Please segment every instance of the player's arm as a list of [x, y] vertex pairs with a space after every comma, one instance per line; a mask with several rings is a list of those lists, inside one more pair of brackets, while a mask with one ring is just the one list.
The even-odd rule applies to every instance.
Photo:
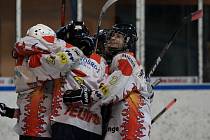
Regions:
[[[80, 89], [72, 90], [67, 90], [64, 94], [63, 99], [64, 103], [69, 104], [78, 104], [88, 106], [90, 106], [95, 103], [102, 99], [103, 95], [101, 91], [100, 93], [100, 90], [90, 89], [90, 87], [87, 87], [86, 84], [81, 84], [81, 85]], [[104, 59], [100, 56], [97, 54], [93, 54], [89, 57], [94, 60], [100, 64], [100, 69], [99, 74], [98, 81], [94, 81], [96, 82], [100, 82], [104, 79], [106, 74], [105, 75], [106, 69], [106, 63]], [[101, 86], [100, 84], [99, 89]]]
[[56, 53], [46, 54], [42, 55], [41, 60], [42, 61], [40, 61], [43, 66], [44, 67], [48, 69], [56, 69], [62, 72], [65, 72], [70, 70], [74, 65], [78, 64], [79, 61], [81, 57], [85, 57], [84, 56], [81, 50], [76, 47], [72, 47], [63, 50]]
[[108, 77], [108, 78], [104, 84], [103, 90], [101, 90], [102, 92], [105, 91], [104, 93], [105, 97], [103, 99], [103, 103], [105, 104], [116, 103], [127, 98], [128, 95], [127, 95], [132, 88], [134, 81], [133, 75], [135, 70], [138, 65], [137, 61], [136, 60], [131, 54], [127, 53], [123, 53], [116, 55], [113, 59], [110, 68], [111, 73]]
[[18, 118], [19, 114], [19, 109], [11, 108], [7, 106], [3, 103], [0, 103], [0, 115], [5, 117], [12, 118]]

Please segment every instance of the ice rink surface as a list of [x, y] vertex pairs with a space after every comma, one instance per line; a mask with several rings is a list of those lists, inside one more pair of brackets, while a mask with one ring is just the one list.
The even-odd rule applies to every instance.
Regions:
[[[210, 140], [210, 90], [157, 90], [152, 104], [152, 111], [153, 117], [161, 111], [169, 102], [175, 98], [177, 99], [176, 104], [166, 112], [152, 125], [151, 132], [151, 140]], [[18, 135], [14, 132], [13, 127], [17, 121], [15, 119], [1, 118], [0, 119], [0, 140], [18, 140]], [[13, 92], [0, 92], [0, 102], [3, 102], [7, 104], [11, 107], [16, 107], [16, 94]]]
[[175, 91], [174, 90], [170, 91], [157, 91], [152, 104], [152, 112], [153, 116], [159, 113], [165, 105], [167, 105], [173, 98], [177, 98], [177, 102], [173, 105], [171, 109], [170, 109], [164, 114], [152, 125], [151, 134], [151, 140], [210, 140], [210, 90], [179, 90]]
[[[0, 140], [18, 140], [18, 135], [14, 132], [13, 128], [16, 123], [16, 119], [12, 119], [3, 117], [0, 116]], [[17, 95], [15, 92], [5, 92], [1, 91], [0, 94], [0, 102], [2, 102], [9, 106], [10, 107], [16, 107], [16, 103]]]

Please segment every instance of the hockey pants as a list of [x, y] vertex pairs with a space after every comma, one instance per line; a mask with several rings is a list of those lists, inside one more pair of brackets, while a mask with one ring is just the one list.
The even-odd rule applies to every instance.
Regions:
[[50, 138], [42, 137], [38, 137], [24, 136], [20, 135], [19, 138], [19, 140], [53, 140]]
[[71, 125], [60, 123], [57, 122], [52, 125], [52, 140], [100, 140], [103, 138], [100, 135], [90, 132], [87, 131]]

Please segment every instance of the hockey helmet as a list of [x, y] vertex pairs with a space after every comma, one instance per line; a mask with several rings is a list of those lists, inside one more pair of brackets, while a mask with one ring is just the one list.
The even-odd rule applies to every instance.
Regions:
[[100, 31], [99, 29], [98, 39], [97, 50], [96, 50], [98, 54], [100, 54], [104, 56], [105, 54], [106, 56], [105, 51], [105, 45], [107, 38], [107, 34], [108, 36], [109, 29], [101, 29]]
[[125, 51], [133, 51], [135, 46], [135, 42], [136, 42], [138, 38], [137, 39], [137, 35], [135, 27], [131, 24], [115, 24], [110, 31], [106, 42], [107, 42], [112, 38], [115, 33], [121, 34], [124, 38], [124, 43], [122, 47], [118, 48], [112, 48], [112, 45], [106, 47], [108, 47], [107, 49], [112, 53], [114, 53], [114, 55], [117, 53]]
[[68, 43], [69, 43], [78, 47], [79, 47], [81, 39], [84, 37], [89, 35], [89, 31], [87, 27], [85, 25], [83, 21], [72, 21], [67, 25], [58, 30], [56, 34], [57, 34], [57, 38], [61, 39], [67, 42]]
[[48, 45], [52, 45], [54, 44], [56, 39], [56, 35], [54, 31], [49, 27], [43, 24], [38, 24], [34, 26], [33, 26], [30, 28], [28, 30], [26, 34], [27, 35], [33, 37], [37, 39], [43, 43], [48, 46]]
[[61, 39], [81, 49], [86, 56], [90, 55], [93, 51], [94, 50], [95, 42], [93, 38], [94, 37], [91, 37], [88, 29], [84, 23], [83, 21], [71, 21], [70, 24], [67, 25], [58, 30], [56, 34], [57, 34], [57, 38]]

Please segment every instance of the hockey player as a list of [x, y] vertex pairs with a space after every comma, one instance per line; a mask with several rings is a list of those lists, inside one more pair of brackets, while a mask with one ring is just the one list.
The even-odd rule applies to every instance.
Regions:
[[[62, 28], [57, 32], [57, 36], [67, 42], [79, 47], [84, 53], [88, 57], [81, 58], [79, 65], [75, 66], [67, 75], [65, 83], [61, 93], [54, 97], [53, 109], [54, 111], [50, 119], [55, 123], [52, 126], [52, 130], [53, 140], [100, 140], [102, 133], [102, 127], [101, 106], [96, 106], [93, 110], [87, 105], [93, 103], [95, 98], [100, 99], [101, 97], [96, 93], [90, 97], [90, 90], [98, 90], [99, 88], [98, 83], [102, 81], [105, 77], [105, 69], [106, 63], [104, 59], [100, 56], [92, 52], [94, 48], [94, 44], [92, 39], [87, 28], [84, 24], [84, 22], [72, 21], [71, 23]], [[76, 101], [72, 104], [65, 104], [67, 100], [73, 100]], [[78, 90], [81, 94], [75, 96], [74, 91]], [[73, 98], [64, 98], [69, 95]]]
[[111, 62], [110, 67], [111, 74], [105, 83], [102, 89], [106, 89], [104, 93], [105, 96], [102, 102], [104, 104], [112, 104], [112, 111], [108, 126], [106, 135], [104, 140], [148, 140], [150, 131], [151, 121], [150, 105], [151, 99], [153, 95], [153, 91], [151, 90], [150, 85], [146, 82], [145, 75], [144, 71], [141, 65], [138, 64], [134, 56], [133, 51], [134, 46], [137, 39], [136, 29], [130, 24], [117, 24], [113, 26], [106, 43], [106, 56], [109, 56], [109, 58], [113, 58]]
[[[18, 121], [15, 127], [16, 132], [20, 135], [20, 140], [49, 140], [51, 136], [50, 121], [49, 117], [51, 113], [52, 93], [57, 93], [62, 85], [62, 80], [61, 75], [67, 70], [74, 64], [76, 63], [83, 54], [79, 49], [68, 44], [63, 41], [57, 39], [54, 31], [50, 28], [42, 24], [38, 24], [28, 29], [26, 36], [22, 38], [19, 42], [17, 42], [13, 52], [13, 56], [16, 60], [15, 73], [15, 79], [16, 91], [18, 94], [17, 104], [20, 109], [12, 109], [7, 107], [3, 104], [0, 105], [1, 109], [1, 115], [4, 116], [11, 117], [9, 118], [17, 117]], [[52, 67], [52, 62], [54, 67]], [[59, 66], [55, 68], [55, 66]]]

